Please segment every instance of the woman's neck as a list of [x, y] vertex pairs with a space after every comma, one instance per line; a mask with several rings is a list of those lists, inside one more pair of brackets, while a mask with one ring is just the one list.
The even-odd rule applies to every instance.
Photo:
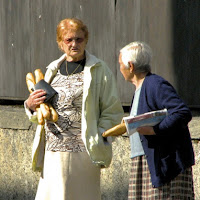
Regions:
[[85, 54], [82, 55], [78, 57], [73, 57], [66, 55], [66, 61], [71, 62], [76, 62], [84, 59], [85, 58]]
[[135, 85], [136, 89], [137, 90], [142, 84], [147, 74], [148, 73], [142, 73], [138, 74], [135, 74], [132, 80], [132, 83]]

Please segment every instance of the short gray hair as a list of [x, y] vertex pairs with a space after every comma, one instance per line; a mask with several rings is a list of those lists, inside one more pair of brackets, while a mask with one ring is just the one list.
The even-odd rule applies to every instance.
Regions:
[[135, 70], [136, 73], [151, 72], [151, 68], [150, 64], [152, 57], [152, 51], [151, 49], [146, 43], [137, 41], [135, 42], [133, 42], [127, 45], [120, 50], [122, 61], [127, 69], [129, 66], [128, 62], [132, 62], [134, 64]]

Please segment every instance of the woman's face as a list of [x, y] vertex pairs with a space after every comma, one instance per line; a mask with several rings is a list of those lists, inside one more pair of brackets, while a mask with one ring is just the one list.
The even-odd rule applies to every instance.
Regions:
[[84, 32], [81, 30], [77, 30], [79, 31], [69, 31], [64, 35], [63, 39], [62, 46], [61, 45], [63, 51], [67, 54], [67, 61], [71, 62], [72, 61], [78, 61], [83, 59], [84, 57], [84, 52], [86, 45], [87, 42], [86, 41]]

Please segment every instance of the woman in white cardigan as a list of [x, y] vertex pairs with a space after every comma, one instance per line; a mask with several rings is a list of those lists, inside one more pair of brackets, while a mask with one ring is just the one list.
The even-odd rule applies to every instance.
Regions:
[[[33, 170], [42, 172], [35, 200], [97, 200], [101, 199], [100, 186], [100, 168], [109, 166], [112, 156], [111, 142], [102, 138], [102, 133], [120, 122], [124, 113], [117, 94], [117, 90], [114, 77], [111, 71], [103, 61], [88, 53], [85, 49], [88, 39], [88, 30], [81, 20], [74, 18], [68, 18], [61, 21], [57, 27], [57, 40], [58, 46], [65, 54], [58, 59], [54, 61], [47, 67], [47, 71], [45, 75], [45, 80], [59, 93], [53, 97], [51, 103], [58, 114], [58, 120], [56, 123], [46, 120], [45, 125], [38, 125], [33, 146]], [[32, 122], [37, 122], [36, 107], [45, 100], [45, 91], [41, 90], [34, 90], [25, 102], [26, 112]]]

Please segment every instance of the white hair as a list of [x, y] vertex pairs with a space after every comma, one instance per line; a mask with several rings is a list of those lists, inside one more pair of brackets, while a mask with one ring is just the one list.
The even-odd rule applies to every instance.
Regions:
[[122, 61], [127, 69], [128, 67], [129, 69], [129, 62], [131, 62], [133, 63], [135, 68], [135, 72], [150, 72], [151, 70], [150, 64], [152, 57], [152, 51], [151, 49], [146, 43], [137, 41], [135, 42], [133, 42], [127, 45], [120, 50]]

